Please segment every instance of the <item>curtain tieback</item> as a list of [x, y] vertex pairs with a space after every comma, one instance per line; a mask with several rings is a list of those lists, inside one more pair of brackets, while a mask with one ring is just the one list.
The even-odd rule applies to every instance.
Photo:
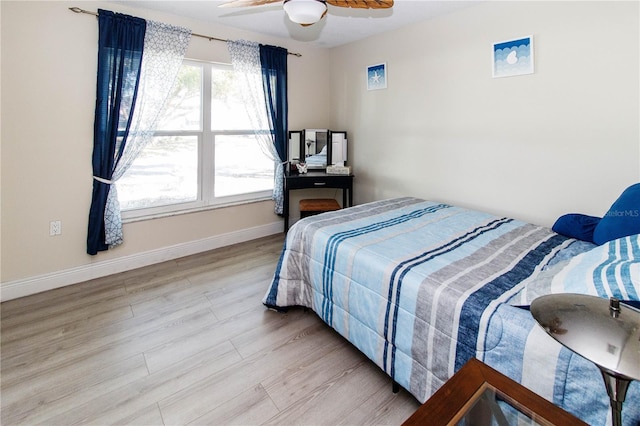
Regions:
[[114, 183], [112, 180], [105, 179], [97, 176], [93, 176], [93, 180], [94, 179], [99, 182], [110, 185]]

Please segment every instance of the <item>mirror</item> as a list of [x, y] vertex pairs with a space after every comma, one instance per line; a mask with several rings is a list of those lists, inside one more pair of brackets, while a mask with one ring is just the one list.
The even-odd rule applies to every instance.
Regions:
[[302, 131], [289, 131], [288, 161], [295, 164], [301, 161], [301, 151], [302, 135]]
[[305, 130], [289, 131], [288, 152], [287, 156], [290, 166], [299, 163], [307, 163], [307, 169], [324, 169], [329, 165], [346, 165], [347, 161], [347, 131], [333, 131], [326, 129], [303, 129]]
[[347, 164], [347, 131], [331, 131], [330, 134], [331, 145], [331, 149], [330, 164], [335, 165], [343, 166]]
[[330, 144], [328, 144], [329, 136], [329, 131], [326, 129], [306, 129], [302, 131], [303, 139], [303, 144], [302, 148], [305, 154], [303, 160], [307, 165], [307, 169], [319, 169], [326, 168], [328, 163], [326, 159], [330, 158]]

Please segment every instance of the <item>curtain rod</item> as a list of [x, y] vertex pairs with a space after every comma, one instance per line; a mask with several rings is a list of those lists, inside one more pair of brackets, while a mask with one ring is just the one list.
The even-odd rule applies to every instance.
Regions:
[[[75, 13], [89, 14], [97, 17], [98, 13], [85, 10], [78, 7], [71, 7], [68, 9]], [[211, 36], [203, 35], [195, 33], [190, 34], [194, 36], [207, 39], [210, 41], [217, 41], [226, 42], [230, 40], [228, 40], [219, 38]], [[288, 52], [288, 54], [295, 56], [300, 57], [303, 56], [299, 53]]]

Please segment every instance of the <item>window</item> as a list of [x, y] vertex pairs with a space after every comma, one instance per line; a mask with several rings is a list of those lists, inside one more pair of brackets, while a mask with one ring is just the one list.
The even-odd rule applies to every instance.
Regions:
[[117, 188], [124, 219], [222, 205], [271, 197], [273, 189], [274, 163], [261, 148], [241, 100], [232, 66], [227, 65], [185, 61], [179, 74], [176, 86], [161, 117], [152, 142], [139, 154], [125, 174], [117, 183]]

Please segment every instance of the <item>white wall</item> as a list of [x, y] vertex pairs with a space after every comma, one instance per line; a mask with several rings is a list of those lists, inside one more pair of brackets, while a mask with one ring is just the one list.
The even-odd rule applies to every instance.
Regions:
[[[112, 3], [47, 1], [1, 1], [1, 10], [2, 153], [1, 174], [1, 276], [3, 300], [88, 278], [103, 275], [182, 253], [270, 233], [282, 232], [282, 220], [273, 213], [273, 202], [269, 201], [125, 224], [124, 229], [125, 243], [117, 248], [93, 257], [86, 254], [86, 233], [92, 181], [91, 160], [95, 97], [98, 23], [94, 16], [73, 14], [67, 7], [76, 6], [93, 11], [102, 8], [187, 27], [194, 32], [226, 39], [245, 39], [282, 46], [303, 56], [289, 58], [290, 124], [293, 128], [314, 127], [329, 121], [329, 94], [328, 51], [289, 40], [276, 39], [144, 10], [136, 10]], [[187, 54], [188, 58], [229, 63], [226, 44], [193, 37]], [[49, 222], [53, 220], [62, 220], [62, 236], [49, 237]], [[315, 99], [312, 108], [306, 101], [309, 96]], [[306, 83], [310, 80], [317, 82], [312, 87]]]
[[[332, 72], [332, 127], [349, 130], [352, 163], [355, 175], [355, 203], [396, 196], [411, 195], [477, 208], [550, 226], [560, 214], [573, 211], [602, 216], [625, 187], [640, 180], [639, 77], [639, 2], [489, 2], [390, 33], [331, 50]], [[535, 73], [531, 75], [491, 79], [491, 43], [534, 35]], [[388, 64], [388, 90], [366, 91], [365, 66], [382, 62]]]
[[[155, 259], [280, 229], [280, 220], [272, 212], [272, 202], [266, 202], [125, 224], [125, 245], [94, 257], [85, 254], [87, 217], [91, 191], [91, 154], [97, 48], [97, 21], [93, 18], [66, 10], [72, 5], [94, 10], [100, 7], [192, 28], [194, 32], [232, 39], [242, 38], [283, 46], [303, 54], [303, 58], [290, 58], [290, 129], [325, 126], [350, 132], [350, 161], [356, 174], [354, 195], [357, 203], [394, 196], [413, 195], [479, 208], [547, 225], [564, 212], [577, 211], [601, 216], [625, 186], [640, 180], [639, 67], [638, 2], [489, 2], [388, 34], [330, 50], [317, 49], [289, 40], [270, 39], [259, 35], [109, 3], [92, 2], [2, 1], [0, 5], [1, 33], [1, 263], [1, 299], [70, 283], [80, 278], [103, 275]], [[491, 43], [533, 34], [537, 69], [534, 75], [491, 79]], [[225, 44], [193, 38], [187, 57], [228, 63]], [[366, 92], [365, 67], [378, 62], [388, 62], [389, 86], [386, 90]], [[62, 220], [64, 233], [56, 238], [48, 235], [50, 220]], [[314, 98], [312, 107], [304, 100]]]

